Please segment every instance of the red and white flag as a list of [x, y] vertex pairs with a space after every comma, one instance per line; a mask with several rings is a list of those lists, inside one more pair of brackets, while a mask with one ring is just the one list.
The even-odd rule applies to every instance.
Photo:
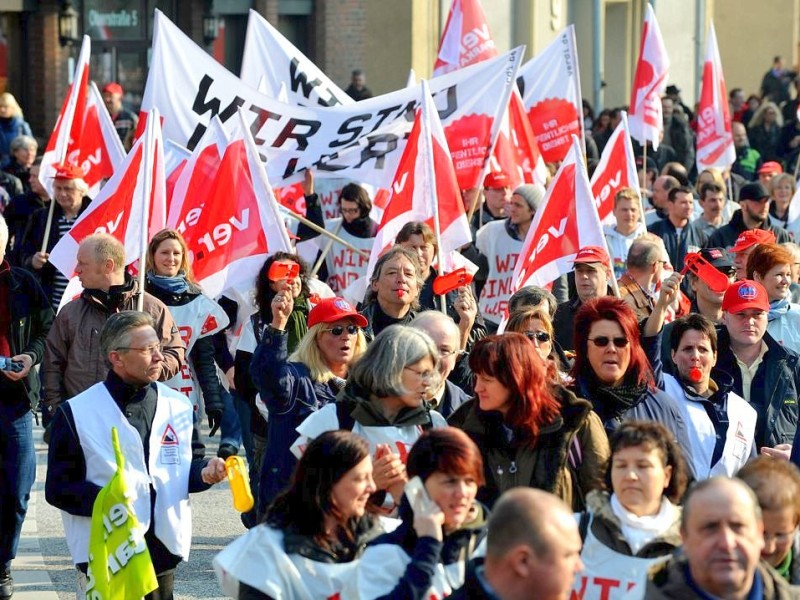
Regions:
[[583, 152], [577, 137], [573, 136], [572, 147], [549, 186], [541, 207], [536, 213], [516, 264], [512, 282], [512, 293], [527, 285], [545, 286], [560, 276], [573, 270], [573, 261], [579, 249], [589, 245], [605, 247], [606, 243], [582, 157]]
[[182, 146], [170, 140], [164, 140], [167, 204], [168, 208], [176, 184], [183, 170], [191, 156], [191, 152]]
[[153, 119], [148, 124], [144, 135], [138, 139], [123, 162], [90, 205], [81, 215], [67, 234], [62, 237], [51, 252], [49, 260], [67, 277], [71, 277], [74, 272], [78, 247], [81, 241], [89, 235], [101, 232], [110, 234], [124, 244], [127, 264], [131, 264], [143, 256], [150, 238], [165, 226], [166, 212], [166, 202], [163, 143], [159, 119]]
[[670, 64], [654, 11], [648, 2], [642, 31], [639, 55], [635, 73], [628, 115], [630, 135], [643, 144], [647, 141], [652, 142], [654, 150], [658, 148], [660, 134], [663, 130], [663, 123], [661, 99], [666, 89]]
[[291, 245], [271, 187], [248, 126], [240, 110], [237, 117], [238, 128], [232, 132], [219, 164], [214, 180], [208, 184], [207, 194], [188, 196], [184, 199], [175, 227], [183, 234], [189, 249], [195, 276], [207, 295], [215, 297], [228, 289], [243, 283], [254, 281], [258, 271], [269, 254], [279, 251], [291, 251]]
[[366, 277], [368, 281], [377, 260], [383, 252], [395, 243], [396, 236], [405, 224], [412, 221], [425, 221], [439, 237], [439, 250], [440, 272], [451, 272], [455, 267], [451, 253], [472, 240], [455, 172], [442, 126], [428, 88], [427, 81], [423, 80], [422, 86], [423, 97], [421, 107], [417, 109], [411, 133], [397, 171], [375, 240]]
[[728, 168], [735, 162], [736, 156], [732, 133], [732, 126], [727, 94], [713, 22], [709, 29], [699, 105], [697, 113], [696, 159], [698, 172], [708, 168], [715, 168], [722, 171]]
[[570, 25], [564, 30], [543, 50], [520, 68], [518, 82], [526, 110], [541, 154], [545, 162], [558, 162], [563, 160], [571, 147], [571, 136], [576, 135], [583, 139], [583, 114], [577, 51], [574, 26]]
[[519, 92], [515, 89], [510, 97], [508, 109], [501, 122], [500, 130], [497, 141], [492, 153], [491, 160], [490, 172], [502, 172], [508, 177], [511, 190], [522, 184], [529, 183], [538, 183], [545, 186], [547, 175], [547, 169], [520, 96]]
[[617, 192], [623, 188], [632, 188], [639, 196], [639, 186], [638, 173], [632, 146], [627, 127], [627, 115], [623, 110], [620, 122], [607, 142], [600, 159], [591, 179], [592, 191], [600, 220], [607, 225], [616, 223], [613, 213], [614, 199]]
[[485, 15], [479, 0], [453, 0], [442, 36], [433, 72], [433, 78], [469, 65], [497, 56], [498, 52], [489, 30]]
[[53, 176], [56, 170], [56, 165], [64, 164], [71, 159], [73, 165], [80, 165], [81, 144], [89, 81], [89, 64], [91, 48], [91, 39], [84, 34], [81, 48], [75, 68], [73, 79], [61, 108], [58, 119], [49, 139], [42, 158], [39, 176], [40, 181], [52, 198], [53, 194]]
[[[123, 161], [126, 155], [125, 150], [106, 107], [101, 94], [94, 82], [90, 82], [88, 95], [84, 118], [83, 134], [81, 141], [81, 148], [78, 153], [81, 166], [84, 172], [84, 179], [90, 187], [89, 195], [93, 197], [100, 191], [103, 181], [110, 179], [116, 169]], [[69, 156], [67, 162], [71, 162]]]

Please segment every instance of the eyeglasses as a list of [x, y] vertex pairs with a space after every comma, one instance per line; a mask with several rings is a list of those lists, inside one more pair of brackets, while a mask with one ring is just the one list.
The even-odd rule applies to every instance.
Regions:
[[357, 326], [352, 324], [345, 326], [335, 326], [331, 328], [323, 329], [336, 337], [341, 336], [346, 330], [349, 335], [356, 335], [361, 329]]
[[627, 346], [629, 342], [628, 338], [622, 337], [618, 337], [610, 338], [606, 336], [600, 336], [593, 338], [588, 338], [594, 345], [598, 347], [603, 348], [609, 345], [609, 343], [613, 343], [614, 346], [618, 348], [623, 348]]
[[404, 367], [405, 370], [408, 370], [414, 373], [425, 383], [429, 383], [435, 380], [439, 377], [439, 373], [434, 370], [424, 371], [420, 371], [415, 369], [411, 367]]
[[159, 343], [160, 344], [155, 344], [144, 347], [120, 347], [115, 350], [131, 350], [150, 355], [159, 354], [163, 353], [163, 344]]
[[462, 350], [457, 349], [449, 350], [443, 350], [439, 347], [439, 354], [441, 359], [445, 359], [450, 357], [454, 355], [458, 358], [466, 354], [466, 352]]
[[357, 215], [361, 212], [359, 208], [340, 208], [340, 212], [344, 215], [344, 214], [351, 215]]
[[549, 333], [544, 331], [529, 331], [531, 330], [523, 332], [525, 336], [532, 341], [542, 344], [550, 341], [551, 337]]

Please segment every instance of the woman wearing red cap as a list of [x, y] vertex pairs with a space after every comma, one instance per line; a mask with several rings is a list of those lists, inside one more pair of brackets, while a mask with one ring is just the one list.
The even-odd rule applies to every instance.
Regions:
[[250, 376], [268, 412], [266, 443], [259, 485], [258, 513], [262, 514], [266, 507], [287, 484], [297, 461], [289, 450], [297, 435], [295, 429], [311, 414], [334, 400], [343, 387], [351, 362], [363, 353], [367, 344], [362, 330], [368, 323], [344, 298], [328, 298], [321, 301], [310, 311], [308, 318], [308, 331], [290, 356], [288, 348], [289, 335], [287, 328], [294, 305], [294, 298], [287, 289], [275, 295], [271, 303], [272, 320], [263, 333], [250, 365]]

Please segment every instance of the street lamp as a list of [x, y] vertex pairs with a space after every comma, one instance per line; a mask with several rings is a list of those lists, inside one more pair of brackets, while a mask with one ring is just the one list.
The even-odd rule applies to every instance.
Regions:
[[219, 18], [213, 11], [213, 2], [207, 1], [206, 6], [202, 20], [203, 34], [204, 40], [206, 45], [209, 46], [217, 39], [219, 30], [220, 22]]
[[69, 0], [64, 0], [58, 14], [58, 24], [59, 42], [62, 47], [67, 46], [71, 46], [79, 41], [78, 28], [78, 14], [73, 7]]

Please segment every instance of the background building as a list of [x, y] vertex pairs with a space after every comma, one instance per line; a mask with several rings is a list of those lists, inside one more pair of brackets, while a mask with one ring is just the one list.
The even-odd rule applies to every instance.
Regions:
[[[253, 8], [269, 20], [344, 89], [348, 85], [352, 68], [364, 68], [371, 91], [378, 95], [404, 86], [411, 68], [420, 77], [429, 77], [451, 0], [116, 0], [0, 0], [0, 87], [17, 95], [36, 134], [43, 139], [49, 135], [61, 104], [79, 42], [63, 46], [59, 39], [59, 17], [71, 9], [76, 14], [77, 39], [84, 33], [92, 37], [92, 78], [100, 85], [113, 80], [123, 84], [127, 104], [137, 109], [146, 77], [154, 9], [162, 10], [199, 44], [205, 44], [210, 53], [233, 72], [239, 71], [249, 9]], [[746, 0], [652, 0], [672, 64], [670, 81], [682, 90], [684, 102], [692, 106], [698, 91], [708, 23], [715, 21], [727, 87], [742, 87], [746, 93], [756, 92], [775, 55], [784, 55], [787, 65], [797, 65], [800, 40], [800, 0], [772, 0], [761, 4]], [[583, 94], [596, 108], [627, 105], [646, 0], [481, 0], [499, 51], [523, 44], [527, 46], [526, 60], [549, 43], [568, 23], [575, 23]]]

